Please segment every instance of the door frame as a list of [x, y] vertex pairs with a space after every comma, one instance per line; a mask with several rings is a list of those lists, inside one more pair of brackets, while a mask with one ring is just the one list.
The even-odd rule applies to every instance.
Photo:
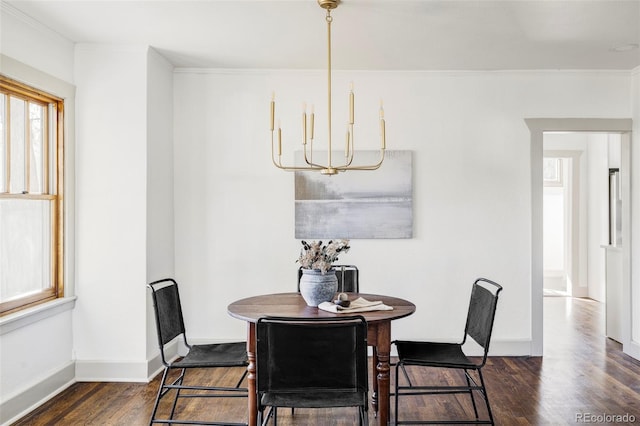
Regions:
[[[631, 203], [630, 178], [631, 155], [630, 150], [630, 136], [632, 129], [632, 119], [581, 118], [528, 118], [524, 120], [530, 131], [531, 216], [531, 356], [543, 356], [543, 192], [542, 164], [543, 154], [543, 133], [553, 131], [618, 133], [627, 134], [622, 140], [621, 169], [621, 187], [623, 200], [629, 200], [623, 203], [622, 210], [623, 242], [623, 297], [627, 300], [631, 301], [630, 268], [630, 248], [631, 244], [630, 221], [630, 207]], [[631, 341], [631, 304], [625, 304], [622, 315], [623, 321], [623, 347]]]

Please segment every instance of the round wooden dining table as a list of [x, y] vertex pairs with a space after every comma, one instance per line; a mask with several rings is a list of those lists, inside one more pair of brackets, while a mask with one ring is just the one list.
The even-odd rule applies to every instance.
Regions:
[[[316, 307], [308, 306], [299, 293], [280, 293], [254, 296], [233, 302], [228, 307], [228, 312], [232, 317], [245, 321], [247, 325], [248, 383], [248, 425], [253, 426], [257, 424], [256, 368], [260, 368], [256, 364], [255, 349], [256, 351], [255, 324], [259, 318], [270, 316], [305, 318], [336, 317], [344, 314], [325, 311]], [[368, 344], [373, 347], [373, 362], [375, 366], [376, 375], [373, 381], [372, 405], [380, 425], [387, 425], [389, 421], [390, 403], [390, 358], [391, 336], [391, 321], [408, 316], [415, 312], [415, 304], [403, 299], [384, 295], [357, 293], [348, 293], [349, 301], [361, 296], [370, 301], [381, 301], [386, 305], [394, 308], [390, 310], [382, 310], [353, 313], [353, 315], [361, 315], [366, 319], [368, 328]]]

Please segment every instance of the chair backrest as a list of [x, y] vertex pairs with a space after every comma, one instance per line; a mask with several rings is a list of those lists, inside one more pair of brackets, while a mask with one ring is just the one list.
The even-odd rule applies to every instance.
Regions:
[[473, 284], [468, 313], [465, 331], [465, 340], [467, 335], [469, 336], [484, 349], [484, 357], [486, 358], [488, 352], [499, 294], [502, 290], [502, 286], [490, 280], [483, 278], [478, 278]]
[[188, 347], [185, 334], [185, 329], [177, 283], [174, 279], [168, 278], [152, 282], [147, 286], [152, 290], [152, 294], [156, 323], [158, 341], [162, 357], [164, 363], [164, 346], [182, 334]]
[[[334, 265], [333, 268], [335, 271], [338, 282], [338, 292], [352, 292], [359, 293], [359, 272], [357, 267], [353, 265]], [[298, 268], [298, 292], [300, 292], [300, 279], [302, 275], [302, 268]]]
[[361, 315], [348, 317], [306, 318], [291, 318], [269, 317], [259, 319], [256, 326], [257, 379], [256, 384], [259, 395], [268, 392], [281, 392], [293, 395], [313, 394], [309, 390], [323, 392], [342, 392], [349, 391], [362, 394], [365, 402], [368, 388], [367, 367], [367, 323]]

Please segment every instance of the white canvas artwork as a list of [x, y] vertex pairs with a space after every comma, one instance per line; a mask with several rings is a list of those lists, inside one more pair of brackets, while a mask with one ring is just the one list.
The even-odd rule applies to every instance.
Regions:
[[[412, 151], [386, 151], [385, 160], [377, 171], [348, 171], [332, 176], [326, 176], [316, 172], [295, 172], [295, 239], [323, 239], [336, 238], [359, 239], [377, 239], [412, 238]], [[359, 164], [375, 163], [379, 156], [379, 151], [357, 151], [355, 155]]]

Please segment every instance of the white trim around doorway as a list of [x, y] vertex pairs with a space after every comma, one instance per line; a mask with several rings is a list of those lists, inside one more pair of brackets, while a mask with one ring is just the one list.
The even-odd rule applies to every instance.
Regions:
[[[543, 132], [555, 131], [620, 133], [628, 135], [622, 138], [622, 151], [621, 178], [623, 197], [630, 201], [623, 204], [622, 218], [623, 226], [623, 241], [631, 242], [630, 223], [630, 206], [631, 202], [630, 181], [630, 134], [632, 130], [632, 119], [566, 118], [528, 118], [524, 120], [530, 131], [531, 213], [531, 356], [542, 356], [543, 352], [543, 187], [542, 165], [543, 153]], [[631, 302], [631, 279], [630, 244], [623, 244], [623, 292], [627, 300]], [[624, 326], [623, 333], [625, 337], [623, 347], [631, 341], [631, 307], [630, 303], [624, 306], [623, 319]]]

